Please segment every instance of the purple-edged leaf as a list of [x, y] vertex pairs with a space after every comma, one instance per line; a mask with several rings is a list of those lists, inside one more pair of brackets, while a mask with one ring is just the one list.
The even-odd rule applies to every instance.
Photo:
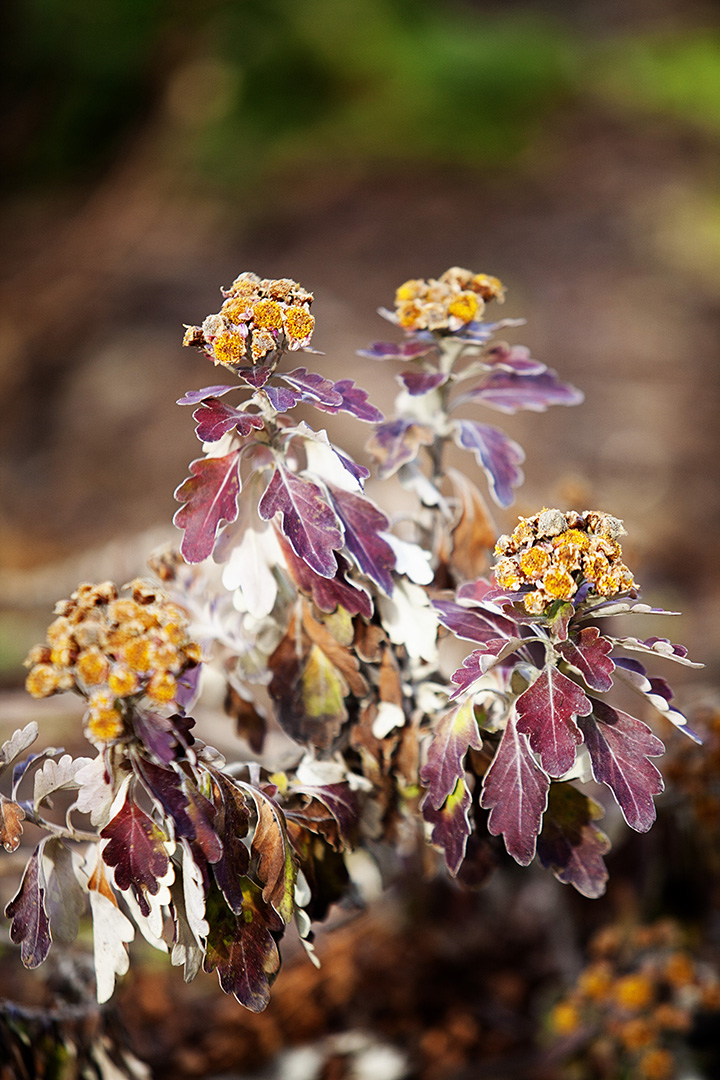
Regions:
[[515, 636], [515, 626], [512, 621], [499, 614], [476, 607], [470, 608], [452, 601], [433, 600], [432, 604], [442, 625], [460, 638], [481, 643], [485, 643], [502, 635], [509, 639]]
[[451, 680], [458, 687], [453, 692], [449, 700], [454, 700], [461, 695], [470, 691], [475, 684], [490, 670], [502, 662], [525, 643], [521, 638], [496, 638], [485, 641], [481, 647], [470, 654], [463, 662], [462, 666], [451, 675]]
[[552, 405], [561, 405], [570, 406], [580, 404], [585, 396], [572, 385], [560, 381], [553, 370], [549, 369], [540, 374], [529, 375], [508, 371], [494, 371], [489, 374], [482, 384], [460, 396], [454, 404], [470, 402], [479, 403], [507, 414], [513, 414], [520, 410], [542, 412]]
[[195, 831], [195, 845], [206, 861], [214, 865], [223, 855], [223, 845], [214, 827], [217, 811], [213, 803], [197, 790], [187, 777], [183, 783], [183, 790], [187, 798], [187, 811]]
[[217, 828], [222, 837], [223, 847], [222, 857], [213, 864], [213, 873], [229, 907], [236, 914], [241, 914], [243, 906], [243, 892], [240, 879], [247, 873], [250, 861], [248, 848], [242, 839], [248, 834], [249, 820], [249, 811], [243, 794], [238, 787], [221, 773], [215, 772], [215, 780], [220, 787], [222, 798], [222, 809], [218, 815]]
[[188, 391], [184, 396], [177, 400], [177, 404], [182, 405], [196, 405], [210, 398], [217, 398], [233, 390], [238, 390], [238, 384], [232, 385], [220, 385], [207, 387], [192, 391]]
[[302, 400], [309, 402], [319, 408], [336, 411], [343, 406], [343, 395], [336, 390], [333, 382], [314, 372], [309, 372], [305, 367], [300, 367], [287, 374], [283, 373], [279, 376], [292, 387], [300, 392]]
[[420, 769], [420, 780], [428, 790], [428, 798], [433, 809], [439, 810], [447, 798], [454, 790], [458, 780], [464, 776], [464, 759], [469, 747], [479, 751], [482, 747], [482, 741], [476, 719], [472, 700], [468, 699], [445, 714], [438, 723], [429, 745], [426, 762]]
[[459, 778], [453, 790], [440, 809], [434, 808], [428, 794], [420, 805], [424, 820], [432, 825], [431, 842], [438, 847], [442, 848], [449, 871], [453, 876], [457, 875], [465, 855], [467, 841], [471, 831], [469, 812], [472, 801], [470, 793], [463, 778]]
[[196, 433], [201, 442], [214, 442], [219, 440], [228, 432], [236, 428], [241, 436], [248, 437], [254, 429], [261, 430], [264, 426], [264, 420], [259, 414], [246, 412], [235, 408], [217, 398], [208, 398], [193, 412], [193, 417], [197, 422]]
[[640, 662], [630, 658], [623, 657], [616, 659], [616, 672], [620, 678], [646, 697], [653, 706], [682, 732], [698, 744], [702, 744], [702, 739], [689, 725], [687, 717], [672, 703], [674, 695], [668, 683], [663, 678], [651, 678], [647, 675], [646, 670]]
[[119, 811], [101, 831], [100, 836], [109, 841], [102, 853], [103, 860], [107, 865], [115, 868], [115, 883], [122, 892], [132, 888], [142, 913], [146, 916], [150, 914], [150, 907], [145, 893], [155, 895], [159, 888], [158, 879], [164, 877], [168, 869], [168, 857], [164, 845], [167, 838], [147, 814], [128, 796]]
[[364, 421], [374, 423], [378, 423], [384, 420], [384, 414], [368, 400], [368, 392], [361, 388], [356, 386], [353, 380], [349, 379], [337, 380], [333, 385], [334, 391], [340, 395], [342, 402], [339, 406], [318, 406], [325, 411], [334, 412], [342, 411], [347, 412]]
[[577, 745], [582, 742], [582, 735], [575, 721], [575, 717], [590, 714], [593, 705], [579, 686], [560, 672], [551, 664], [547, 664], [533, 684], [517, 699], [518, 731], [527, 735], [532, 748], [540, 757], [543, 768], [551, 776], [561, 776], [571, 768], [575, 761]]
[[519, 467], [525, 458], [524, 452], [518, 444], [509, 438], [498, 428], [468, 420], [454, 420], [452, 424], [456, 441], [459, 446], [473, 452], [478, 463], [486, 473], [492, 497], [502, 507], [507, 508], [514, 499], [513, 488], [521, 484], [523, 480], [523, 472]]
[[394, 474], [400, 467], [416, 458], [421, 445], [431, 445], [434, 440], [434, 433], [430, 427], [402, 418], [398, 418], [379, 425], [367, 443], [367, 449], [378, 462], [378, 476], [382, 479]]
[[393, 583], [391, 572], [395, 567], [396, 557], [392, 548], [380, 534], [389, 528], [388, 519], [367, 497], [332, 487], [330, 493], [333, 506], [344, 528], [344, 538], [345, 548], [362, 572], [390, 597], [393, 591]]
[[10, 932], [11, 940], [21, 946], [21, 958], [24, 966], [31, 969], [37, 967], [45, 960], [51, 945], [50, 927], [44, 904], [45, 886], [42, 875], [40, 862], [43, 844], [41, 843], [34, 851], [27, 864], [18, 892], [5, 908], [5, 915], [12, 920]]
[[519, 345], [511, 346], [503, 342], [499, 342], [486, 350], [482, 358], [483, 362], [492, 364], [494, 368], [522, 375], [539, 375], [547, 370], [546, 365], [532, 358], [527, 347]]
[[176, 513], [173, 520], [175, 525], [184, 531], [181, 550], [186, 562], [197, 563], [210, 556], [215, 544], [217, 533], [223, 521], [233, 522], [238, 514], [237, 499], [240, 490], [239, 465], [239, 451], [237, 450], [221, 458], [210, 457], [196, 460], [190, 464], [191, 475], [175, 490], [175, 499], [184, 504]]
[[345, 608], [351, 615], [361, 614], [370, 619], [373, 611], [372, 602], [367, 592], [359, 586], [347, 580], [344, 571], [347, 565], [342, 556], [338, 555], [339, 568], [334, 578], [330, 579], [319, 576], [302, 560], [298, 558], [281, 536], [280, 542], [288, 568], [299, 589], [307, 594], [311, 595], [314, 602], [321, 611], [328, 613], [334, 612], [338, 606]]
[[356, 836], [359, 819], [359, 810], [357, 797], [346, 781], [327, 785], [294, 785], [292, 791], [310, 797], [311, 801], [308, 805], [298, 810], [285, 810], [286, 817], [296, 822], [309, 831], [323, 834], [335, 851], [352, 848]]
[[375, 342], [366, 350], [358, 350], [357, 354], [362, 357], [372, 359], [395, 359], [412, 360], [426, 355], [437, 347], [433, 339], [414, 339], [399, 343]]
[[138, 754], [133, 757], [136, 772], [149, 795], [162, 812], [173, 821], [176, 837], [185, 837], [189, 840], [195, 839], [196, 832], [194, 823], [188, 812], [188, 798], [183, 790], [181, 778], [175, 770], [163, 767], [152, 762], [142, 755]]
[[537, 842], [537, 854], [543, 866], [550, 869], [561, 882], [571, 884], [583, 895], [590, 898], [597, 898], [604, 894], [608, 873], [602, 857], [610, 850], [610, 843], [606, 835], [593, 823], [605, 814], [602, 807], [568, 783], [553, 783], [550, 787], [547, 809], [544, 816], [542, 830]]
[[433, 390], [447, 381], [448, 375], [442, 372], [415, 370], [401, 372], [396, 378], [404, 387], [411, 396], [421, 396]]
[[611, 674], [616, 667], [609, 654], [613, 647], [612, 642], [606, 638], [602, 637], [596, 627], [586, 627], [576, 636], [557, 644], [557, 650], [568, 664], [581, 675], [589, 688], [602, 692], [608, 691], [613, 685]]
[[654, 822], [656, 814], [652, 796], [661, 792], [664, 786], [661, 774], [648, 758], [663, 754], [664, 746], [647, 725], [637, 719], [598, 700], [592, 702], [592, 716], [578, 719], [590, 757], [594, 779], [610, 788], [629, 826], [639, 832], [646, 832]]
[[550, 779], [534, 760], [525, 736], [518, 731], [513, 715], [508, 722], [493, 760], [484, 778], [480, 806], [491, 811], [488, 820], [488, 830], [493, 836], [502, 835], [508, 852], [520, 865], [529, 865], [535, 854], [537, 837], [547, 803]]
[[217, 970], [220, 984], [225, 993], [234, 995], [238, 1002], [253, 1012], [261, 1012], [269, 1002], [270, 986], [280, 966], [280, 958], [274, 934], [282, 930], [282, 922], [270, 906], [264, 903], [259, 890], [249, 878], [244, 878], [238, 883], [243, 892], [243, 908], [241, 916], [236, 916], [227, 906], [219, 890], [212, 890], [207, 900], [206, 915], [209, 926], [206, 954], [203, 961], [203, 970], [208, 973]]
[[611, 638], [613, 647], [662, 657], [693, 668], [702, 668], [703, 664], [692, 662], [687, 655], [687, 650], [683, 645], [675, 644], [664, 638], [654, 637], [642, 640], [631, 637], [624, 638]]
[[278, 412], [285, 412], [294, 407], [302, 400], [302, 393], [287, 387], [265, 386], [264, 391], [273, 407]]
[[280, 514], [280, 529], [291, 545], [295, 553], [320, 575], [327, 578], [333, 578], [337, 571], [337, 563], [334, 552], [343, 546], [343, 533], [335, 511], [326, 501], [320, 488], [315, 484], [292, 473], [279, 462], [258, 505], [259, 516], [264, 520], [271, 520], [276, 514]]

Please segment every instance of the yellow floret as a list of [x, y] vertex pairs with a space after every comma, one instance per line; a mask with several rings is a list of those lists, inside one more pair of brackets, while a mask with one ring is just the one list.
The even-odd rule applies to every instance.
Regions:
[[516, 563], [510, 558], [500, 559], [494, 569], [495, 579], [500, 588], [515, 591], [519, 590], [523, 583], [523, 579]]
[[420, 304], [415, 301], [407, 301], [398, 306], [397, 317], [399, 325], [405, 329], [416, 329], [420, 327], [420, 323], [422, 316], [422, 308]]
[[657, 1047], [649, 1050], [644, 1053], [638, 1064], [638, 1075], [646, 1080], [670, 1080], [675, 1070], [675, 1062], [673, 1056], [667, 1049]]
[[177, 692], [177, 682], [173, 675], [167, 672], [155, 672], [149, 681], [145, 689], [146, 694], [155, 701], [161, 704], [168, 704], [173, 701]]
[[575, 545], [581, 550], [586, 550], [589, 544], [589, 540], [587, 534], [576, 528], [571, 528], [559, 534], [552, 539], [555, 546], [569, 544]]
[[25, 681], [25, 688], [32, 697], [39, 699], [50, 696], [59, 690], [59, 673], [55, 667], [50, 664], [40, 663], [31, 669]]
[[315, 324], [315, 318], [304, 307], [298, 306], [291, 306], [284, 311], [283, 318], [283, 323], [287, 337], [293, 341], [305, 341], [312, 335]]
[[265, 299], [257, 302], [252, 309], [252, 317], [255, 327], [268, 330], [281, 330], [283, 321], [283, 313], [281, 305], [275, 300]]
[[691, 985], [695, 980], [695, 964], [689, 954], [683, 951], [675, 951], [667, 960], [664, 971], [665, 978], [673, 985], [679, 987]]
[[245, 354], [246, 350], [245, 341], [241, 335], [229, 332], [225, 332], [217, 336], [212, 344], [213, 351], [216, 362], [231, 366], [239, 363]]
[[505, 293], [505, 288], [500, 280], [496, 277], [483, 274], [475, 274], [470, 283], [470, 287], [481, 296], [483, 300], [488, 301], [495, 299], [500, 303], [504, 303]]
[[108, 674], [109, 664], [106, 656], [98, 648], [91, 648], [82, 653], [76, 661], [76, 673], [86, 686], [96, 686], [105, 682]]
[[121, 715], [113, 708], [91, 713], [86, 725], [86, 732], [95, 739], [107, 742], [115, 740], [123, 734], [124, 726]]
[[464, 323], [471, 322], [478, 314], [482, 309], [482, 303], [477, 296], [472, 292], [461, 292], [448, 306], [447, 310], [449, 315], [459, 319]]
[[581, 1019], [576, 1006], [570, 1002], [560, 1002], [553, 1009], [550, 1015], [550, 1025], [553, 1032], [560, 1036], [564, 1036], [572, 1034], [576, 1031], [580, 1025]]
[[538, 615], [542, 614], [550, 601], [548, 597], [543, 594], [540, 590], [535, 590], [526, 595], [524, 599], [524, 607], [529, 614]]
[[610, 571], [610, 566], [608, 560], [603, 554], [597, 553], [586, 553], [583, 558], [583, 572], [589, 581], [596, 582]]
[[517, 548], [518, 548], [529, 542], [535, 541], [535, 531], [531, 522], [522, 518], [511, 534], [511, 539]]
[[530, 580], [534, 580], [541, 576], [548, 568], [550, 564], [550, 556], [542, 547], [534, 546], [520, 556], [520, 567], [524, 575]]
[[137, 674], [129, 669], [126, 665], [116, 663], [113, 667], [108, 678], [108, 685], [113, 694], [119, 697], [126, 697], [138, 691], [140, 683]]
[[607, 997], [612, 984], [612, 973], [609, 965], [605, 963], [597, 963], [589, 966], [580, 976], [578, 982], [578, 989], [584, 996], [593, 1001], [600, 1001]]
[[542, 586], [544, 591], [553, 598], [558, 599], [569, 599], [577, 591], [577, 585], [570, 573], [560, 567], [552, 566], [545, 574], [542, 580]]
[[621, 1007], [630, 1011], [640, 1011], [646, 1009], [654, 999], [654, 986], [650, 979], [641, 973], [626, 975], [618, 981], [615, 986], [614, 995], [617, 1002]]
[[251, 349], [251, 355], [253, 362], [259, 361], [276, 348], [276, 341], [272, 333], [263, 329], [258, 329], [252, 334]]
[[144, 673], [149, 671], [151, 665], [152, 649], [150, 639], [143, 637], [132, 639], [125, 644], [122, 649], [122, 658], [129, 668], [139, 673]]
[[413, 300], [420, 296], [426, 284], [422, 279], [410, 279], [397, 288], [395, 295], [395, 303], [399, 304], [405, 301]]
[[646, 1019], [638, 1017], [628, 1021], [621, 1026], [619, 1033], [620, 1039], [627, 1050], [631, 1052], [637, 1052], [646, 1047], [654, 1041], [655, 1033], [652, 1026]]
[[609, 597], [615, 595], [620, 589], [620, 577], [614, 569], [602, 575], [595, 583], [595, 589], [598, 594]]

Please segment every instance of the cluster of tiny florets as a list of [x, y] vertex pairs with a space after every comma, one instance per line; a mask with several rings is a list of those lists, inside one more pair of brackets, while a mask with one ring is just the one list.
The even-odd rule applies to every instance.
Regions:
[[277, 350], [295, 350], [308, 346], [316, 322], [310, 312], [313, 296], [292, 279], [263, 279], [250, 271], [239, 275], [228, 290], [222, 290], [225, 299], [219, 312], [208, 316], [200, 327], [188, 326], [182, 344], [202, 347], [215, 362], [232, 368], [248, 363], [256, 364]]
[[633, 575], [621, 560], [622, 552], [618, 538], [625, 534], [622, 522], [608, 514], [595, 511], [576, 512], [547, 509], [529, 519], [522, 518], [511, 534], [501, 536], [494, 551], [500, 558], [494, 569], [495, 581], [501, 589], [514, 592], [531, 587], [523, 596], [525, 609], [531, 614], [540, 615], [556, 600], [569, 601], [584, 583], [589, 583], [591, 591], [598, 596], [611, 597], [635, 587]]
[[48, 628], [46, 645], [34, 646], [25, 662], [30, 669], [26, 681], [26, 689], [34, 698], [43, 698], [65, 690], [77, 690], [87, 701], [86, 734], [95, 741], [108, 742], [121, 737], [125, 731], [125, 715], [129, 703], [144, 695], [155, 706], [169, 705], [175, 700], [180, 674], [201, 660], [201, 648], [187, 637], [187, 615], [159, 590], [140, 580], [135, 580], [120, 593], [113, 583], [81, 584], [68, 600], [60, 601], [55, 608], [56, 618]]
[[493, 299], [503, 303], [505, 288], [497, 278], [483, 274], [477, 274], [459, 267], [453, 267], [446, 271], [437, 279], [411, 279], [397, 289], [395, 299], [395, 313], [398, 324], [408, 331], [424, 330], [457, 332], [463, 327], [481, 318], [486, 303]]
[[577, 1036], [584, 1031], [589, 1039], [584, 1052], [593, 1059], [604, 1062], [608, 1075], [625, 1075], [630, 1068], [633, 1075], [646, 1080], [668, 1080], [676, 1075], [676, 1061], [672, 1048], [678, 1039], [690, 1031], [697, 1013], [720, 1011], [720, 981], [712, 970], [699, 964], [683, 946], [681, 930], [669, 919], [655, 924], [636, 927], [628, 931], [614, 924], [599, 932], [590, 944], [591, 962], [581, 973], [572, 991], [553, 1008], [549, 1018], [551, 1030], [556, 1037]]

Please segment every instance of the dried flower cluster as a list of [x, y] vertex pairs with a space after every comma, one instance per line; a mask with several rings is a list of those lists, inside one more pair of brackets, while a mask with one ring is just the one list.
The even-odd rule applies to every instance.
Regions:
[[672, 920], [664, 920], [654, 924], [635, 927], [628, 932], [615, 923], [600, 931], [590, 944], [591, 962], [581, 973], [573, 990], [555, 1006], [550, 1015], [550, 1028], [556, 1037], [587, 1035], [584, 1049], [605, 1075], [625, 1075], [626, 1068], [643, 1080], [668, 1080], [676, 1074], [675, 1044], [692, 1029], [697, 1013], [720, 1011], [720, 981], [711, 969], [698, 963], [683, 946], [681, 930]]
[[500, 536], [494, 554], [501, 556], [494, 569], [495, 580], [501, 589], [515, 592], [530, 587], [523, 597], [525, 609], [531, 614], [540, 615], [555, 600], [570, 600], [584, 583], [589, 583], [589, 591], [603, 597], [611, 597], [635, 587], [632, 573], [621, 560], [622, 552], [618, 539], [625, 531], [620, 520], [605, 513], [594, 511], [577, 512], [546, 509], [530, 518], [522, 518], [511, 534]]
[[458, 267], [452, 267], [443, 273], [439, 279], [412, 279], [407, 281], [396, 290], [395, 301], [395, 312], [398, 325], [409, 331], [427, 330], [456, 332], [468, 324], [481, 319], [486, 303], [494, 299], [504, 302], [504, 287], [497, 277], [480, 274]]
[[244, 272], [238, 276], [228, 290], [222, 290], [225, 299], [219, 312], [208, 316], [200, 327], [188, 325], [183, 342], [185, 346], [201, 346], [215, 363], [234, 368], [248, 362], [255, 364], [277, 350], [297, 350], [308, 346], [313, 332], [315, 321], [309, 309], [314, 297], [291, 279], [263, 279], [251, 272]]
[[144, 695], [155, 705], [168, 705], [175, 700], [180, 674], [201, 660], [201, 648], [188, 638], [186, 614], [155, 588], [138, 579], [124, 588], [130, 593], [122, 597], [113, 583], [81, 584], [68, 600], [60, 601], [55, 608], [56, 617], [47, 630], [47, 644], [33, 647], [26, 661], [30, 670], [26, 680], [26, 689], [34, 698], [44, 698], [60, 691], [74, 689], [88, 701], [86, 733], [90, 739], [106, 742], [119, 738], [125, 731], [125, 712], [129, 703]]

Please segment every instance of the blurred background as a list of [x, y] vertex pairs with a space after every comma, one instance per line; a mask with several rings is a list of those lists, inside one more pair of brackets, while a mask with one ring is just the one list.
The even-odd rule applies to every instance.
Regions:
[[[685, 702], [717, 686], [720, 604], [718, 459], [720, 448], [720, 7], [709, 0], [316, 0], [6, 0], [1, 8], [0, 126], [4, 150], [0, 197], [0, 664], [8, 732], [21, 712], [22, 657], [43, 634], [53, 602], [83, 579], [128, 578], [172, 530], [173, 496], [198, 448], [188, 410], [173, 405], [183, 392], [215, 380], [199, 353], [181, 348], [183, 327], [218, 309], [219, 290], [243, 270], [295, 278], [315, 293], [317, 368], [335, 377], [350, 373], [380, 407], [391, 410], [396, 366], [357, 360], [355, 350], [393, 332], [375, 313], [406, 278], [436, 276], [454, 263], [501, 277], [509, 292], [503, 314], [528, 320], [507, 335], [585, 391], [584, 406], [510, 418], [487, 416], [526, 446], [526, 481], [511, 512], [496, 515], [500, 531], [545, 505], [598, 507], [626, 520], [626, 554], [647, 599], [687, 614], [657, 631], [686, 642], [707, 668], [684, 682]], [[367, 433], [358, 422], [348, 440], [359, 456]]]

